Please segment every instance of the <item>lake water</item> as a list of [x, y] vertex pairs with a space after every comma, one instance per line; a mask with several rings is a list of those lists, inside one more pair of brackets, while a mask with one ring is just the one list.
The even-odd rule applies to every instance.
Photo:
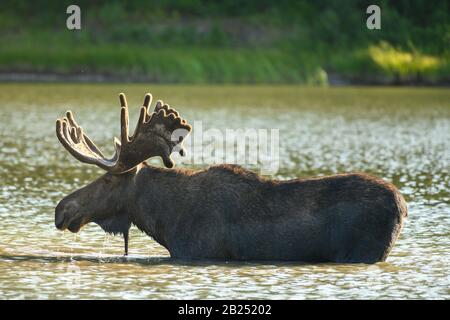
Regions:
[[[319, 299], [374, 299], [405, 298], [450, 299], [450, 177], [450, 90], [418, 88], [307, 88], [292, 86], [212, 86], [96, 85], [0, 84], [0, 299], [124, 298], [167, 299], [190, 298]], [[173, 105], [191, 122], [202, 120], [203, 128], [276, 128], [280, 130], [280, 169], [274, 177], [281, 179], [357, 171], [373, 174], [393, 182], [408, 200], [409, 214], [402, 233], [387, 261], [373, 265], [354, 264], [248, 263], [172, 260], [165, 249], [132, 226], [130, 237], [130, 257], [123, 258], [123, 238], [107, 235], [95, 224], [86, 225], [77, 235], [54, 228], [54, 208], [60, 199], [103, 173], [98, 168], [77, 162], [60, 145], [54, 133], [54, 121], [70, 108], [89, 136], [108, 153], [113, 153], [112, 137], [119, 134], [119, 110], [117, 94], [122, 91], [127, 94], [133, 128], [144, 93], [149, 91]], [[195, 164], [199, 169], [207, 165]]]

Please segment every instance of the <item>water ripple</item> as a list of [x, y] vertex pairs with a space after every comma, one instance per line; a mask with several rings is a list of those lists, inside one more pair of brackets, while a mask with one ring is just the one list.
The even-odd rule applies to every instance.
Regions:
[[[127, 91], [131, 105], [139, 105], [141, 96], [149, 89], [140, 85], [115, 85], [95, 86], [73, 85], [0, 85], [0, 214], [2, 218], [2, 230], [0, 234], [0, 297], [7, 299], [81, 298], [168, 299], [195, 298], [224, 299], [233, 298], [310, 299], [329, 298], [400, 299], [407, 298], [450, 299], [450, 208], [449, 179], [450, 147], [450, 94], [448, 90], [422, 89], [323, 89], [288, 87], [214, 87], [152, 86], [154, 96], [168, 98], [189, 120], [202, 120], [205, 127], [224, 128], [280, 128], [281, 168], [276, 177], [282, 179], [362, 170], [396, 183], [409, 202], [409, 215], [400, 238], [387, 262], [374, 265], [305, 264], [299, 263], [243, 263], [208, 261], [186, 261], [170, 259], [166, 250], [134, 228], [131, 232], [130, 257], [122, 257], [123, 240], [103, 233], [97, 225], [88, 225], [77, 235], [56, 231], [53, 220], [54, 207], [61, 198], [101, 174], [101, 170], [76, 162], [59, 145], [54, 134], [54, 120], [68, 108], [74, 109], [85, 130], [108, 152], [112, 152], [112, 135], [118, 132], [118, 116], [115, 93]], [[133, 113], [131, 122], [138, 116]]]

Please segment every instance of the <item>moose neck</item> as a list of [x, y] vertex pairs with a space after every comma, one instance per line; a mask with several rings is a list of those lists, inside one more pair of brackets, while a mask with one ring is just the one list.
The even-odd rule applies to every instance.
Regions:
[[186, 171], [160, 168], [144, 164], [139, 169], [134, 178], [133, 194], [128, 201], [128, 213], [132, 221], [139, 229], [155, 239], [159, 243], [168, 249], [170, 245], [170, 241], [176, 232], [176, 226], [177, 216], [182, 213], [185, 193], [183, 186], [183, 182]]

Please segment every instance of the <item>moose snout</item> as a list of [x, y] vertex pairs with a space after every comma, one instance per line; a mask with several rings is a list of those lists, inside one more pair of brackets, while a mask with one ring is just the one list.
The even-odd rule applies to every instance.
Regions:
[[55, 209], [55, 225], [57, 229], [62, 230], [66, 229], [71, 220], [73, 220], [74, 217], [78, 212], [79, 207], [77, 203], [73, 201], [69, 201], [69, 202], [63, 200], [59, 203], [58, 204]]

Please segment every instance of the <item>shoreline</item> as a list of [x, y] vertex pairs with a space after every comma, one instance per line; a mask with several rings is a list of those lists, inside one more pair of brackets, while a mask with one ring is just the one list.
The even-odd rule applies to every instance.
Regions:
[[[108, 73], [69, 73], [47, 72], [0, 72], [0, 83], [30, 83], [52, 83], [56, 82], [73, 83], [150, 83], [173, 84], [181, 84], [176, 82], [155, 81], [155, 79], [145, 75], [128, 75]], [[391, 79], [387, 77], [373, 76], [375, 77], [359, 76], [345, 76], [335, 73], [328, 73], [328, 85], [333, 87], [346, 86], [409, 86], [413, 87], [417, 86], [434, 87], [450, 87], [450, 79], [445, 80], [413, 79]], [[302, 85], [302, 83], [289, 82], [283, 83], [259, 82], [228, 82], [224, 83], [218, 82], [214, 82], [214, 84], [246, 84], [250, 85], [255, 84], [270, 84], [274, 85], [281, 84], [297, 84]]]

